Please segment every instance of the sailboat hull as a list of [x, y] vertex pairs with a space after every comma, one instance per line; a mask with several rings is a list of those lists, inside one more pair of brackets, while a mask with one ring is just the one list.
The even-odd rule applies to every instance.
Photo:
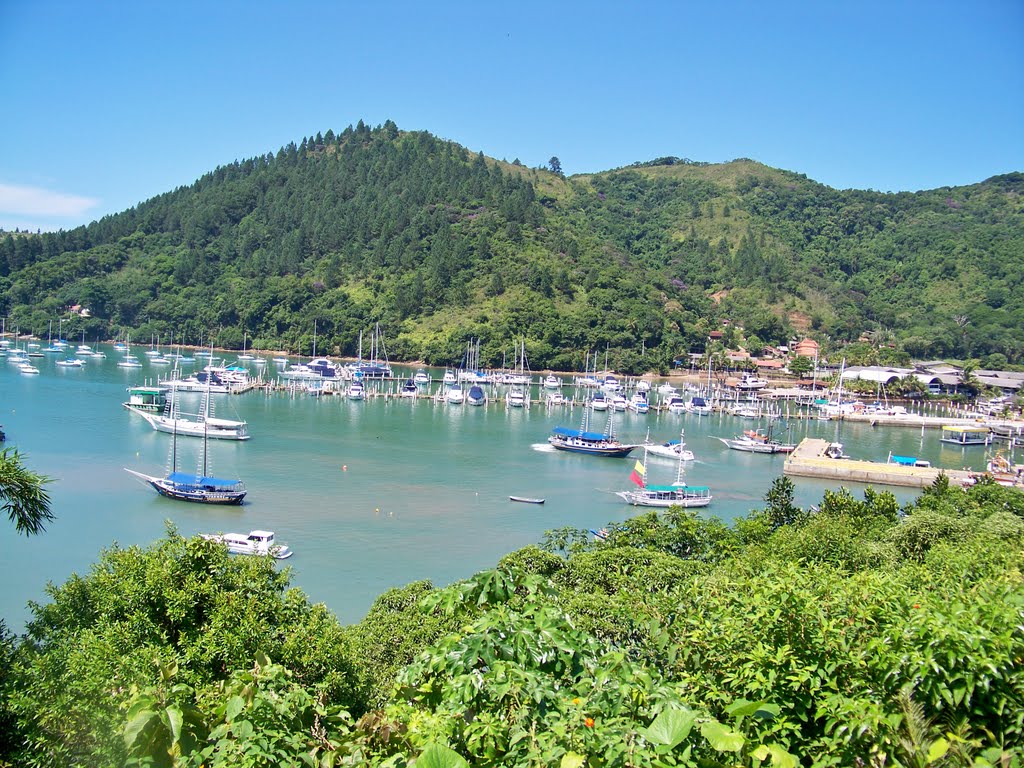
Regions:
[[160, 495], [177, 500], [196, 503], [226, 505], [240, 505], [246, 494], [246, 491], [228, 491], [206, 490], [195, 488], [187, 488], [159, 479], [149, 483]]
[[627, 457], [636, 446], [632, 445], [615, 445], [609, 446], [597, 444], [587, 444], [582, 441], [575, 441], [571, 438], [565, 439], [552, 436], [549, 441], [553, 448], [564, 451], [598, 456], [613, 457]]
[[618, 496], [631, 505], [664, 508], [675, 506], [690, 508], [705, 507], [709, 505], [712, 500], [710, 493], [704, 489], [696, 489], [685, 487], [681, 487], [677, 489], [653, 488], [649, 487], [632, 491], [616, 492]]
[[182, 481], [182, 475], [175, 473], [163, 478], [148, 475], [126, 468], [124, 469], [131, 474], [145, 481], [160, 495], [177, 500], [198, 503], [224, 505], [240, 505], [247, 492], [238, 481], [217, 481], [213, 478], [196, 477], [193, 481]]

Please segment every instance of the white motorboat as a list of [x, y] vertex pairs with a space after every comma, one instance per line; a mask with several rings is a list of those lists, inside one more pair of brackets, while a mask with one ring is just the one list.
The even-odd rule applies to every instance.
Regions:
[[666, 458], [686, 462], [696, 460], [693, 452], [686, 448], [686, 444], [683, 439], [684, 433], [681, 431], [679, 440], [673, 440], [658, 444], [651, 443], [649, 440], [645, 443], [645, 449], [648, 454], [658, 457]]
[[527, 405], [526, 395], [521, 389], [513, 388], [508, 391], [506, 395], [506, 406], [513, 408], [521, 408]]
[[236, 554], [262, 556], [268, 555], [276, 559], [285, 559], [292, 556], [293, 552], [285, 545], [276, 543], [274, 531], [254, 530], [247, 534], [232, 533], [216, 534], [200, 534], [201, 538], [225, 545], [229, 552]]
[[247, 433], [247, 422], [239, 421], [200, 416], [197, 420], [183, 418], [179, 415], [173, 417], [157, 413], [151, 413], [127, 404], [128, 409], [136, 412], [143, 416], [156, 431], [180, 435], [214, 439], [241, 441], [249, 440], [251, 436]]

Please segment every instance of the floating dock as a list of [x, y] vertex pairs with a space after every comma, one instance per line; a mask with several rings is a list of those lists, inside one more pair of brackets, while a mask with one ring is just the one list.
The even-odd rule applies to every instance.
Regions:
[[784, 474], [788, 476], [806, 477], [843, 482], [854, 482], [875, 485], [889, 485], [922, 488], [932, 485], [940, 473], [946, 475], [952, 484], [960, 485], [969, 484], [976, 472], [929, 467], [907, 466], [898, 464], [839, 458], [830, 458], [825, 454], [830, 442], [822, 439], [808, 438], [803, 440], [787, 458], [784, 465]]

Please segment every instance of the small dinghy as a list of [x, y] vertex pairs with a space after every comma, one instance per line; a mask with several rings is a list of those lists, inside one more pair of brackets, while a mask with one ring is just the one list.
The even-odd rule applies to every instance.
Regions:
[[525, 497], [510, 495], [509, 497], [510, 501], [515, 502], [525, 503], [532, 504], [543, 504], [546, 500], [542, 498], [537, 498]]

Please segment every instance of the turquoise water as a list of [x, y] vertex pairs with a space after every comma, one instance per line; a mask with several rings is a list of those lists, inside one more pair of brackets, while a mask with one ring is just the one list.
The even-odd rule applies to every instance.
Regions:
[[[126, 387], [166, 375], [169, 368], [152, 366], [141, 356], [143, 369], [117, 369], [120, 354], [105, 346], [106, 360], [90, 360], [80, 370], [55, 367], [55, 356], [34, 359], [42, 374], [28, 377], [0, 360], [0, 423], [31, 469], [55, 478], [49, 489], [56, 518], [43, 536], [19, 537], [6, 519], [0, 520], [0, 615], [17, 631], [29, 617], [27, 600], [43, 601], [46, 582], [63, 583], [73, 572], [86, 573], [104, 546], [146, 545], [162, 536], [168, 520], [183, 534], [268, 528], [293, 549], [293, 583], [346, 622], [358, 621], [381, 591], [423, 578], [443, 585], [493, 565], [507, 552], [540, 541], [546, 529], [564, 526], [595, 529], [639, 512], [610, 493], [625, 488], [634, 460], [587, 457], [553, 451], [544, 441], [554, 425], [580, 426], [581, 408], [506, 410], [503, 404], [447, 406], [430, 400], [317, 398], [259, 391], [237, 396], [213, 396], [218, 417], [247, 419], [252, 439], [246, 443], [211, 441], [211, 474], [243, 478], [250, 492], [243, 506], [220, 508], [163, 499], [123, 468], [159, 475], [167, 468], [172, 436], [154, 432], [141, 417], [122, 408]], [[698, 460], [687, 471], [687, 482], [711, 487], [715, 500], [703, 513], [729, 521], [758, 507], [772, 480], [782, 472], [783, 457], [747, 454], [729, 450], [713, 436], [730, 436], [755, 425], [752, 421], [717, 415], [708, 417], [616, 414], [616, 430], [623, 441], [640, 442], [648, 431], [658, 442], [678, 438], [681, 426]], [[985, 449], [961, 449], [940, 444], [937, 432], [794, 419], [788, 440], [810, 436], [842, 441], [851, 456], [884, 460], [888, 453], [922, 456], [938, 466], [981, 468]], [[179, 437], [179, 469], [191, 471], [196, 465], [201, 440]], [[797, 502], [805, 506], [819, 501], [826, 483], [797, 480]], [[675, 474], [673, 461], [651, 458], [648, 469], [650, 483], [670, 482]], [[509, 503], [508, 495], [546, 498], [544, 506]], [[913, 491], [894, 490], [902, 501], [913, 497]], [[593, 425], [602, 429], [606, 416], [596, 413]]]

